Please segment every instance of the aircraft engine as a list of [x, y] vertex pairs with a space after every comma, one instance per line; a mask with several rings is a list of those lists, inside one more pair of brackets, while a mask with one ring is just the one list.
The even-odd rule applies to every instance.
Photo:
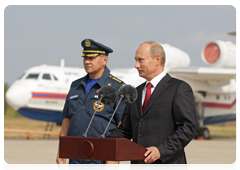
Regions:
[[218, 40], [208, 43], [203, 49], [201, 55], [203, 61], [207, 64], [212, 67], [219, 67], [232, 68], [236, 68], [236, 45], [229, 41], [223, 41]]
[[172, 46], [168, 44], [162, 44], [160, 43], [164, 49], [165, 50], [166, 60], [165, 67], [167, 68], [171, 68], [188, 67], [190, 64], [190, 58], [188, 54], [184, 51], [176, 47]]

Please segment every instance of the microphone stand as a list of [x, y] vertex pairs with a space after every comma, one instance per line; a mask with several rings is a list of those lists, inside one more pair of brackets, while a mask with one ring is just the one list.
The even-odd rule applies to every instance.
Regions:
[[[93, 115], [87, 128], [85, 133], [82, 135], [85, 137], [87, 137], [87, 133], [91, 124], [94, 117], [96, 113], [97, 109], [98, 108], [96, 108]], [[103, 95], [101, 95], [100, 98], [99, 103], [98, 101], [97, 107], [98, 107], [103, 97]]]
[[[105, 138], [105, 135], [110, 124], [119, 106], [121, 102], [124, 97], [124, 94], [122, 94], [118, 96], [120, 96], [120, 97], [119, 101], [111, 117], [109, 122], [108, 123], [107, 128], [106, 126], [104, 133], [100, 136], [103, 138]], [[94, 117], [96, 113], [97, 109], [98, 108], [96, 108], [93, 115], [87, 128], [85, 134], [84, 132], [83, 137], [87, 137], [87, 133]], [[102, 95], [101, 93], [99, 101], [97, 105], [97, 107], [98, 107], [103, 97], [103, 93]], [[101, 160], [101, 164], [105, 163], [103, 162], [105, 161]]]
[[121, 95], [121, 97], [117, 105], [116, 109], [115, 109], [113, 114], [112, 115], [110, 121], [108, 123], [107, 128], [106, 126], [104, 133], [100, 136], [103, 138], [105, 138], [105, 134], [114, 116], [121, 101], [124, 97], [124, 95]]
[[[93, 115], [87, 128], [85, 133], [82, 135], [85, 137], [87, 137], [87, 133], [89, 129], [93, 119], [96, 113], [97, 109], [98, 108], [96, 108]], [[100, 99], [97, 105], [97, 107], [98, 107], [103, 97], [103, 95], [101, 95]], [[101, 159], [101, 164], [103, 164], [103, 162]], [[96, 163], [93, 159], [92, 161]]]
[[[121, 97], [118, 103], [116, 108], [113, 113], [111, 118], [108, 123], [107, 128], [106, 126], [104, 133], [100, 136], [103, 138], [105, 138], [105, 135], [110, 124], [117, 110], [119, 105], [121, 102], [121, 101], [124, 97], [124, 95], [121, 95]], [[101, 170], [105, 170], [106, 168], [106, 161], [101, 161]]]

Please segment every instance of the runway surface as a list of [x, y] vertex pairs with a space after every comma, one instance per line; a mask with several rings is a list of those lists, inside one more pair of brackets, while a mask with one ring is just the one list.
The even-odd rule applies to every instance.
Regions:
[[[5, 162], [9, 164], [56, 164], [56, 158], [58, 146], [58, 139], [39, 139], [35, 140], [19, 139], [4, 139], [4, 154]], [[214, 138], [211, 140], [192, 140], [189, 144], [185, 149], [188, 164], [231, 164], [235, 162], [236, 158], [236, 138]], [[130, 161], [124, 161], [120, 164], [128, 164]]]

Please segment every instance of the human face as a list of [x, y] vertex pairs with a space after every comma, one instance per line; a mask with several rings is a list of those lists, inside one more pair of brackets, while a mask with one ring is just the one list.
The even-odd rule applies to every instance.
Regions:
[[139, 76], [144, 78], [149, 81], [151, 81], [158, 73], [156, 72], [158, 68], [157, 67], [158, 63], [159, 65], [159, 61], [156, 61], [156, 57], [154, 58], [151, 57], [149, 52], [150, 48], [150, 45], [146, 44], [143, 44], [137, 49], [135, 57], [136, 62], [135, 67], [138, 70]]
[[108, 57], [106, 56], [99, 56], [95, 57], [84, 57], [83, 62], [85, 71], [89, 74], [90, 78], [95, 79], [100, 78], [102, 75], [105, 69], [106, 63], [107, 65]]

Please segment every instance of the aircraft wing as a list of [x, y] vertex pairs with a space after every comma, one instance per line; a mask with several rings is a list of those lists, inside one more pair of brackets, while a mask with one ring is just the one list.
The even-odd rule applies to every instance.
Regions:
[[234, 68], [221, 68], [203, 67], [189, 67], [187, 68], [177, 68], [169, 69], [168, 72], [171, 76], [180, 78], [185, 79], [196, 81], [226, 81], [232, 79], [236, 79], [236, 69]]

